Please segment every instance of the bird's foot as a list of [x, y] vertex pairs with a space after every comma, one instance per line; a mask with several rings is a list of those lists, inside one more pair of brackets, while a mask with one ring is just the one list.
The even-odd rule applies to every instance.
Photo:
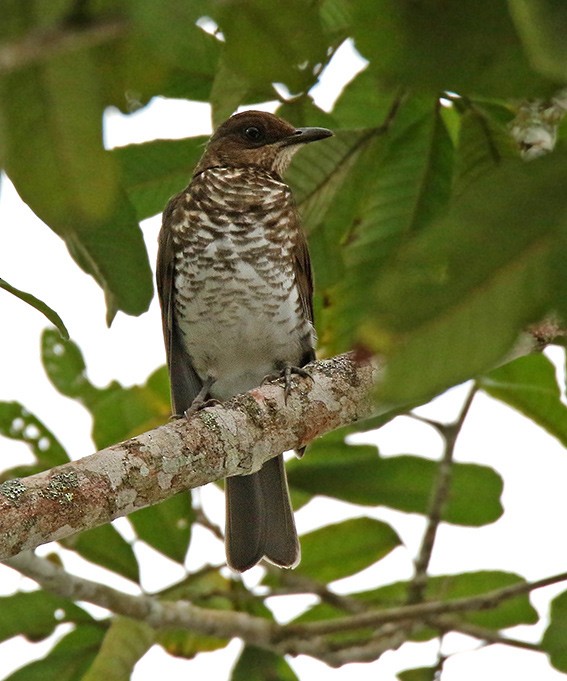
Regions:
[[219, 400], [212, 398], [199, 400], [199, 402], [196, 398], [188, 409], [184, 413], [185, 418], [189, 420], [193, 416], [199, 411], [205, 408], [222, 404]]
[[262, 381], [262, 384], [284, 378], [284, 400], [286, 403], [292, 388], [292, 382], [291, 378], [294, 374], [304, 378], [308, 378], [312, 379], [310, 372], [301, 367], [289, 365], [285, 365], [281, 370], [267, 375]]
[[188, 409], [184, 413], [186, 419], [190, 419], [195, 413], [207, 407], [220, 404], [219, 400], [213, 399], [208, 396], [210, 389], [215, 381], [212, 377], [208, 377], [201, 388], [198, 394], [196, 395]]

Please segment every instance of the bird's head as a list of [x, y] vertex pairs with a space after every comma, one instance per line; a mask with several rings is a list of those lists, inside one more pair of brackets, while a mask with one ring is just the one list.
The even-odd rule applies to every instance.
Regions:
[[282, 119], [270, 113], [258, 111], [246, 111], [232, 116], [218, 127], [208, 142], [206, 150], [197, 167], [196, 173], [216, 166], [254, 166], [281, 174], [287, 169], [294, 153], [304, 144], [331, 136], [332, 132], [326, 128], [312, 127], [296, 128]]

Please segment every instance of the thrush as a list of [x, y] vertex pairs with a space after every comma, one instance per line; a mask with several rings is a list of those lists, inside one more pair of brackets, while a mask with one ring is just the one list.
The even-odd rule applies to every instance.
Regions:
[[[258, 386], [266, 375], [281, 372], [286, 378], [286, 392], [290, 386], [290, 374], [314, 359], [315, 335], [313, 324], [312, 276], [307, 245], [290, 188], [282, 178], [295, 152], [305, 144], [331, 136], [333, 132], [319, 127], [297, 128], [272, 114], [249, 110], [229, 117], [213, 134], [187, 188], [172, 198], [164, 210], [159, 240], [157, 278], [174, 414], [192, 413], [211, 399], [221, 401]], [[226, 550], [228, 566], [244, 572], [264, 557], [280, 567], [293, 567], [299, 562], [300, 552], [282, 454], [266, 462], [257, 473], [226, 478]]]

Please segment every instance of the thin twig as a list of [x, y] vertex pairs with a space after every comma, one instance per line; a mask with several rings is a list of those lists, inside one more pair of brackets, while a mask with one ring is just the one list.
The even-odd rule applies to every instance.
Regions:
[[194, 507], [195, 517], [195, 521], [203, 527], [208, 530], [218, 539], [222, 542], [224, 542], [224, 534], [221, 527], [211, 521], [204, 511], [202, 507]]
[[294, 635], [298, 631], [304, 636], [317, 636], [380, 626], [386, 623], [421, 620], [425, 621], [435, 615], [486, 610], [494, 608], [504, 601], [559, 582], [567, 581], [567, 571], [532, 582], [522, 582], [483, 594], [446, 601], [432, 601], [412, 604], [340, 618], [322, 622], [313, 622], [296, 625], [290, 624], [286, 629], [286, 635]]
[[542, 652], [541, 647], [537, 644], [508, 637], [503, 635], [496, 631], [468, 622], [449, 617], [442, 616], [442, 617], [432, 619], [430, 622], [431, 625], [444, 631], [452, 631], [461, 633], [472, 637], [491, 645], [494, 644], [500, 644], [512, 647], [519, 648], [535, 652]]
[[436, 423], [432, 423], [444, 439], [445, 443], [443, 456], [441, 460], [428, 514], [428, 519], [421, 546], [415, 564], [415, 572], [408, 591], [408, 604], [417, 603], [423, 600], [427, 581], [427, 572], [430, 562], [438, 530], [447, 501], [449, 495], [452, 475], [454, 452], [457, 440], [478, 388], [474, 383], [466, 398], [460, 413], [454, 423], [443, 426]]
[[368, 604], [349, 596], [340, 595], [330, 590], [327, 585], [317, 581], [290, 571], [283, 571], [272, 566], [267, 566], [269, 572], [277, 573], [278, 582], [284, 587], [277, 587], [273, 589], [270, 595], [276, 596], [280, 595], [299, 594], [313, 594], [319, 597], [321, 601], [333, 607], [348, 613], [355, 613], [366, 612], [370, 609]]

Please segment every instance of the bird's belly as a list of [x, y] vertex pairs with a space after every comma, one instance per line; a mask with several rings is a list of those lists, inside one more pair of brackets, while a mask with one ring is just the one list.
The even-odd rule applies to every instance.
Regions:
[[[264, 377], [285, 363], [297, 365], [304, 354], [306, 345], [313, 346], [313, 330], [310, 322], [303, 318], [297, 290], [290, 272], [284, 270], [272, 272], [269, 282], [245, 263], [241, 263], [226, 277], [213, 272], [201, 278], [200, 283], [178, 308], [177, 317], [185, 342], [186, 349], [201, 380], [210, 377], [216, 379], [210, 393], [215, 398], [224, 399], [257, 386]], [[182, 287], [185, 282], [179, 281], [178, 286]]]

